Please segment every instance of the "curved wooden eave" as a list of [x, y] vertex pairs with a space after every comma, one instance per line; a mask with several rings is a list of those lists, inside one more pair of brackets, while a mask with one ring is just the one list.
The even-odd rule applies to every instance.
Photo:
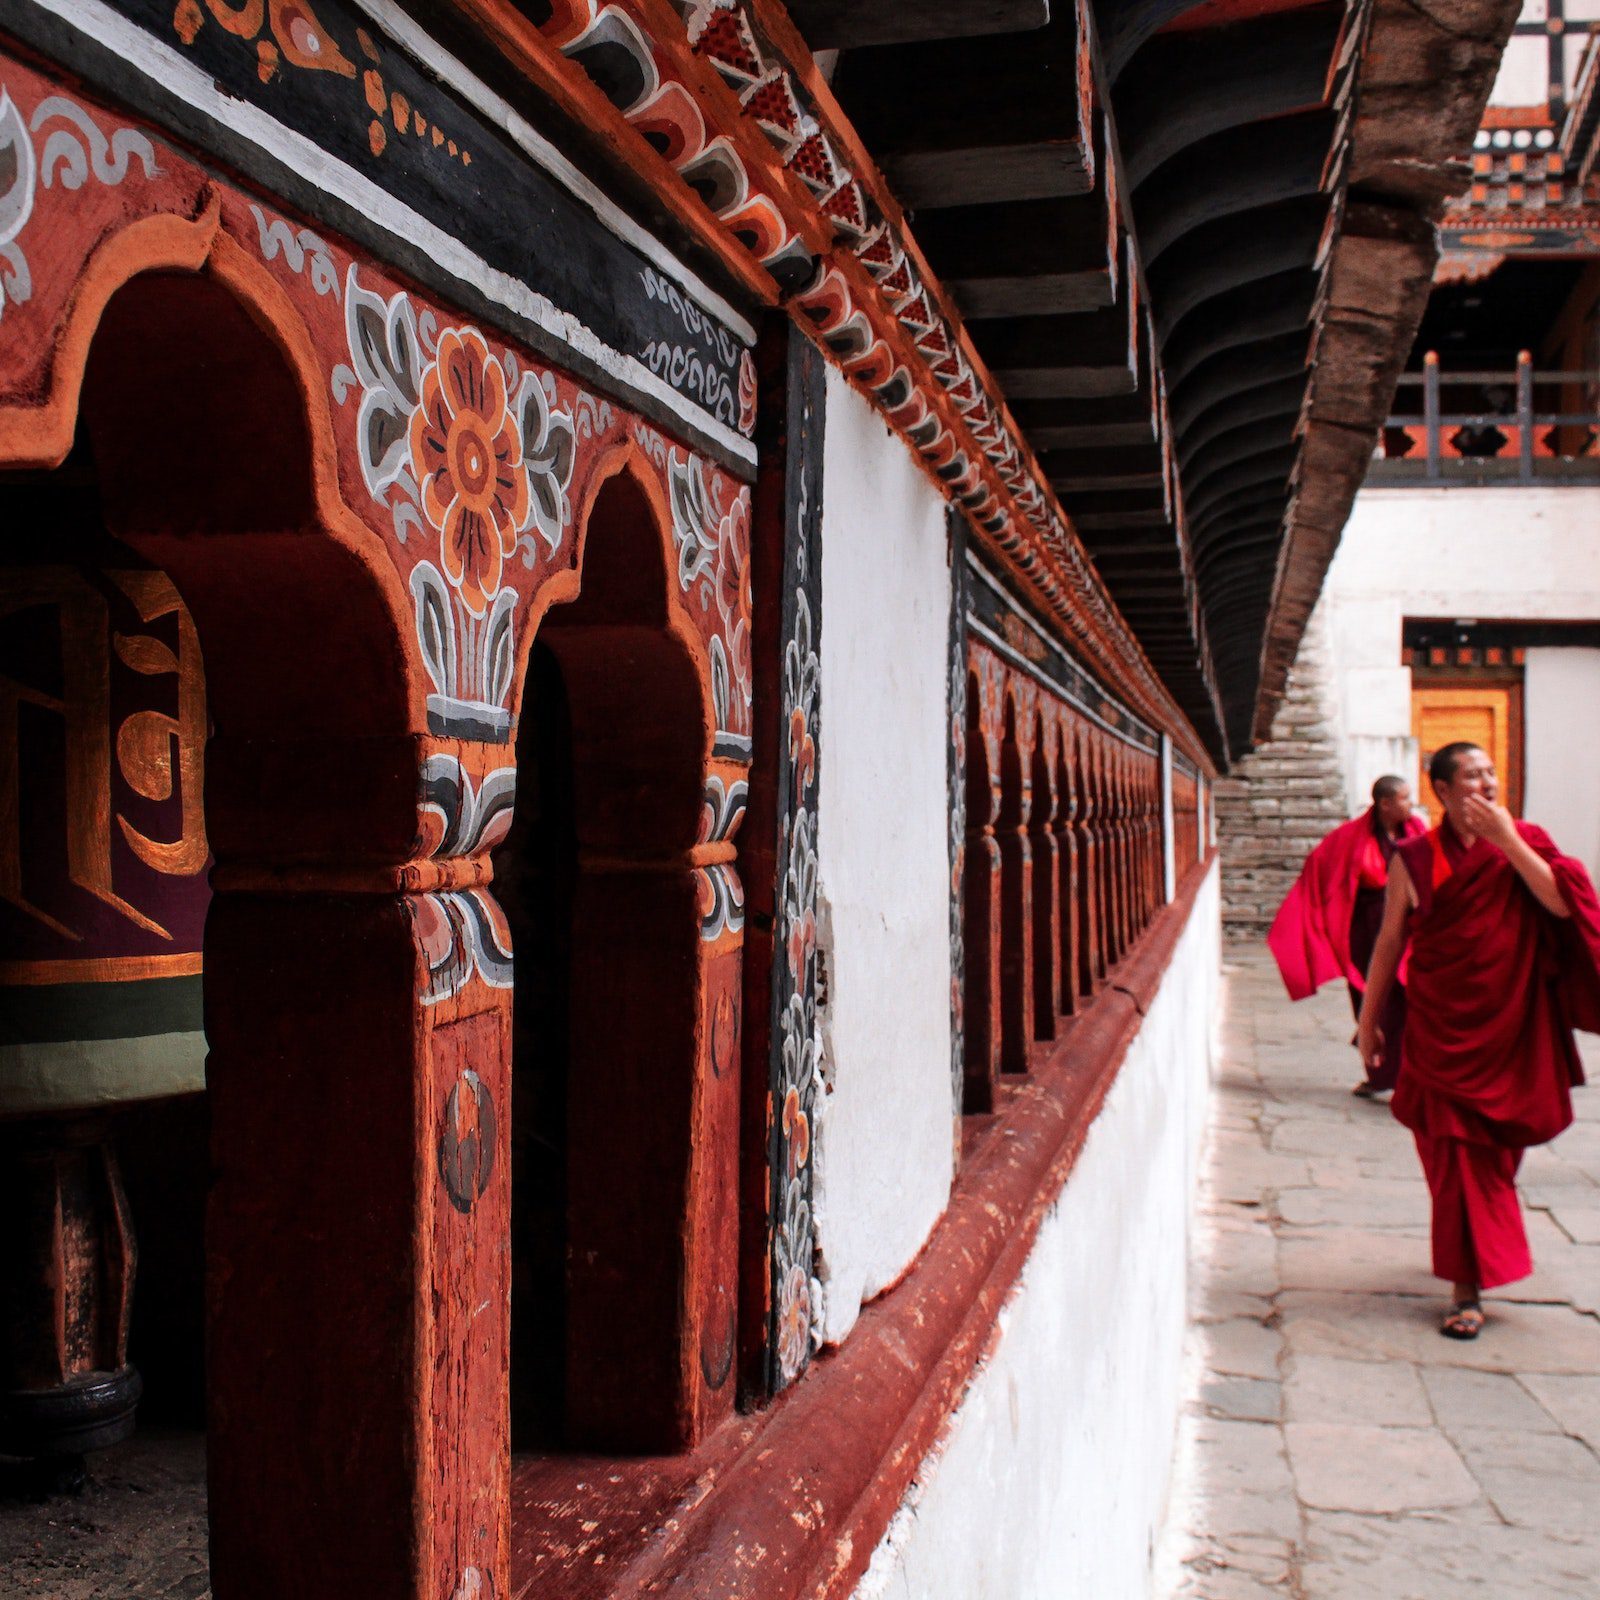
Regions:
[[1434, 226], [1445, 198], [1466, 185], [1465, 160], [1520, 6], [1517, 0], [1457, 0], [1433, 13], [1406, 0], [1376, 0], [1358, 73], [1348, 175], [1350, 198], [1330, 261], [1328, 303], [1308, 405], [1300, 468], [1274, 575], [1250, 732], [1256, 740], [1267, 737], [1305, 626], [1320, 590], [1426, 303], [1438, 249]]

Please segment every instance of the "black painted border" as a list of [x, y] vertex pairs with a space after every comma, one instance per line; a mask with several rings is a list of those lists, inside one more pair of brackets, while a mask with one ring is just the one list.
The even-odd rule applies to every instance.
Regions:
[[[975, 547], [967, 550], [967, 626], [1020, 669], [1042, 680], [1070, 704], [1125, 741], [1151, 755], [1160, 752], [1160, 732], [1140, 718], [1110, 692], [1089, 669], [1070, 656], [1062, 644], [1002, 578], [981, 559]], [[1036, 642], [1037, 658], [1023, 654], [1006, 640], [1004, 630], [1008, 621], [1018, 622]]]
[[[777, 887], [773, 933], [770, 1070], [772, 1122], [770, 1150], [773, 1287], [768, 1345], [768, 1390], [775, 1394], [799, 1377], [809, 1362], [820, 1305], [816, 1279], [813, 1192], [816, 1116], [820, 1092], [818, 1068], [818, 960], [816, 943], [817, 807], [821, 736], [822, 521], [825, 365], [819, 349], [790, 323], [786, 403], [784, 552], [781, 585], [782, 689], [777, 752]], [[792, 946], [802, 952], [797, 980], [788, 955]], [[805, 1277], [803, 1316], [799, 1298], [801, 1272]]]
[[964, 1026], [963, 1005], [965, 964], [962, 889], [965, 865], [966, 804], [967, 648], [968, 577], [967, 560], [967, 524], [964, 515], [953, 508], [949, 516], [950, 594], [947, 669], [948, 762], [947, 767], [948, 850], [951, 875], [949, 889], [951, 1079], [955, 1154], [959, 1163], [964, 1091]]
[[[754, 465], [695, 420], [701, 407], [684, 395], [681, 410], [628, 380], [542, 325], [491, 296], [471, 280], [441, 265], [424, 247], [329, 190], [286, 157], [262, 147], [218, 117], [188, 103], [177, 91], [91, 32], [88, 21], [69, 21], [25, 0], [0, 0], [0, 30], [82, 79], [91, 90], [155, 126], [202, 165], [221, 166], [262, 191], [265, 197], [332, 229], [353, 246], [411, 278], [419, 286], [641, 414], [711, 458], [743, 482], [753, 477]], [[592, 217], [594, 238], [612, 249], [635, 250]], [[119, 20], [142, 33], [176, 62], [185, 60], [133, 18], [119, 12]], [[430, 217], [429, 221], [476, 254], [472, 239]], [[535, 294], [549, 300], [548, 286], [510, 274]], [[399, 57], [411, 61], [410, 52], [384, 35], [384, 43]], [[557, 185], [523, 153], [521, 164]], [[486, 128], [479, 113], [468, 108], [461, 117]], [[370, 19], [362, 24], [376, 36], [384, 31]], [[640, 353], [608, 347], [637, 361]], [[460, 103], [441, 83], [438, 94]], [[665, 271], [639, 257], [664, 278]], [[309, 136], [280, 122], [286, 131]]]

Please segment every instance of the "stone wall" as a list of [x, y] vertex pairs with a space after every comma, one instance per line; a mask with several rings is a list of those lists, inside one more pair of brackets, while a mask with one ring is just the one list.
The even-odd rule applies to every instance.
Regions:
[[1340, 765], [1338, 730], [1334, 722], [1325, 622], [1320, 606], [1309, 622], [1268, 739], [1216, 784], [1215, 805], [1222, 861], [1222, 917], [1225, 934], [1233, 940], [1263, 936], [1311, 848], [1348, 814]]

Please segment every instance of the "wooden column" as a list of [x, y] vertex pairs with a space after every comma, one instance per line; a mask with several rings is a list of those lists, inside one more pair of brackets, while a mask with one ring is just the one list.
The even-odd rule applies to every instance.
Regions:
[[970, 1113], [992, 1111], [1000, 1067], [1000, 855], [996, 835], [999, 795], [991, 776], [983, 684], [975, 672], [968, 677], [966, 757], [966, 831], [963, 874], [964, 1014], [965, 1110]]
[[1100, 957], [1100, 868], [1097, 826], [1097, 800], [1092, 743], [1088, 726], [1078, 719], [1075, 740], [1076, 752], [1074, 764], [1077, 783], [1078, 805], [1075, 829], [1078, 842], [1079, 881], [1078, 885], [1079, 973], [1078, 993], [1081, 999], [1087, 1002], [1098, 990], [1104, 973]]
[[1146, 817], [1147, 881], [1145, 923], [1147, 927], [1164, 899], [1165, 857], [1165, 838], [1162, 819], [1162, 785], [1159, 762], [1147, 762], [1145, 772], [1145, 805]]
[[1081, 944], [1079, 898], [1081, 893], [1077, 824], [1079, 790], [1074, 770], [1074, 725], [1069, 713], [1058, 713], [1055, 739], [1057, 804], [1055, 826], [1058, 892], [1060, 960], [1058, 1002], [1060, 1013], [1072, 1016], [1079, 1008], [1079, 969]]
[[1037, 1040], [1053, 1040], [1057, 1035], [1058, 1000], [1062, 974], [1062, 925], [1057, 834], [1059, 801], [1055, 780], [1053, 724], [1041, 716], [1034, 721], [1028, 838], [1032, 861], [1032, 945], [1033, 979], [1032, 1036]]
[[1137, 868], [1135, 845], [1135, 829], [1132, 800], [1130, 751], [1126, 745], [1118, 741], [1113, 747], [1113, 781], [1116, 807], [1118, 846], [1117, 894], [1118, 904], [1118, 959], [1125, 954], [1134, 937], [1134, 904]]
[[1107, 965], [1114, 966], [1120, 959], [1126, 943], [1126, 821], [1120, 769], [1122, 745], [1108, 735], [1102, 745], [1106, 811], [1104, 829], [1107, 841], [1107, 857], [1105, 889], [1107, 900]]
[[1015, 700], [1008, 694], [1000, 764], [1000, 806], [996, 829], [1001, 875], [1000, 993], [1001, 1070], [1016, 1073], [1027, 1071], [1033, 1024], [1033, 866], [1029, 833], [1028, 728]]
[[[503, 922], [487, 888], [485, 855], [415, 857], [423, 741], [402, 737], [339, 744], [212, 740], [207, 773], [217, 871], [204, 953], [214, 1180], [207, 1213], [209, 1456], [212, 1584], [219, 1600], [327, 1600], [357, 1594], [420, 1600], [505, 1593], [508, 1580], [508, 1426], [510, 1031], [511, 966]], [[508, 765], [505, 751], [453, 744], [427, 753], [485, 768]], [[303, 832], [284, 827], [299, 796]]]
[[1113, 961], [1112, 948], [1113, 938], [1111, 888], [1114, 844], [1112, 806], [1108, 777], [1108, 742], [1104, 734], [1096, 730], [1090, 737], [1090, 765], [1093, 805], [1091, 828], [1094, 839], [1094, 877], [1096, 938], [1094, 948], [1096, 986], [1104, 985]]

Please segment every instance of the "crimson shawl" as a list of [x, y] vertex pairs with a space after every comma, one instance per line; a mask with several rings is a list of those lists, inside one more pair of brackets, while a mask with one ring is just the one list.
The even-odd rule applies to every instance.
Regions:
[[1481, 837], [1464, 849], [1448, 825], [1401, 849], [1419, 901], [1409, 925], [1408, 1013], [1402, 1068], [1392, 1107], [1399, 1121], [1426, 1136], [1518, 1147], [1550, 1141], [1572, 1121], [1570, 1089], [1585, 1082], [1572, 1029], [1600, 1030], [1600, 904], [1585, 866], [1560, 852], [1542, 828], [1518, 821], [1518, 833], [1550, 866], [1571, 915], [1563, 920], [1543, 910], [1498, 846]]
[[[1363, 857], [1376, 833], [1372, 807], [1334, 830], [1311, 851], [1299, 877], [1278, 912], [1266, 939], [1292, 1001], [1306, 999], [1325, 983], [1342, 978], [1360, 992], [1365, 989], [1365, 975], [1353, 962], [1350, 950], [1350, 927]], [[1401, 830], [1398, 843], [1423, 835], [1427, 824], [1414, 813]]]

